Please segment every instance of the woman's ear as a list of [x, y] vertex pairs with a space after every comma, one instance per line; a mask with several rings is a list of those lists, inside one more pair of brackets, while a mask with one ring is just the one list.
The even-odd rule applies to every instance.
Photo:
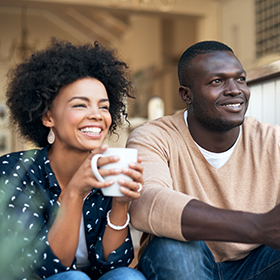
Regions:
[[191, 100], [191, 91], [189, 87], [186, 87], [182, 85], [179, 88], [179, 95], [180, 95], [182, 99], [185, 104], [190, 105], [192, 103]]
[[43, 115], [42, 120], [42, 122], [44, 126], [48, 127], [52, 127], [54, 126], [53, 121], [52, 119], [50, 110], [49, 110]]

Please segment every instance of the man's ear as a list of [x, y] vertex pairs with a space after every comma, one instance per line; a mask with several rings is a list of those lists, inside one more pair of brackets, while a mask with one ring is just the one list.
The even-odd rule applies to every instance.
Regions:
[[53, 119], [52, 119], [50, 110], [49, 110], [43, 115], [42, 120], [42, 122], [44, 126], [48, 127], [52, 127], [54, 126]]
[[192, 100], [191, 95], [191, 91], [189, 87], [186, 87], [182, 85], [180, 85], [179, 90], [179, 94], [181, 97], [184, 103], [187, 103], [185, 104], [190, 105], [192, 103], [191, 98]]

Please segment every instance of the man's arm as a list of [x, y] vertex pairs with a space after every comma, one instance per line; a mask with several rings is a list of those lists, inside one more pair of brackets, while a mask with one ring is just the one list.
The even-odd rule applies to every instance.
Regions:
[[[181, 223], [182, 212], [185, 206], [193, 197], [189, 196], [178, 191], [174, 191], [174, 182], [171, 177], [169, 165], [169, 155], [170, 151], [168, 145], [169, 138], [164, 135], [168, 132], [157, 125], [144, 125], [134, 130], [131, 134], [127, 143], [127, 147], [138, 149], [138, 154], [143, 159], [144, 173], [143, 171], [144, 182], [144, 186], [141, 197], [131, 203], [129, 211], [131, 216], [131, 223], [137, 230], [142, 231], [156, 235], [175, 239], [185, 241], [184, 237], [182, 236]], [[173, 130], [169, 133], [173, 134]], [[179, 149], [178, 145], [175, 147]]]
[[269, 212], [264, 214], [257, 214], [245, 212], [220, 209], [211, 206], [203, 202], [196, 200], [191, 200], [185, 207], [182, 214], [182, 233], [186, 240], [224, 241], [260, 244], [264, 244], [279, 250], [280, 248], [280, 205], [279, 205]]

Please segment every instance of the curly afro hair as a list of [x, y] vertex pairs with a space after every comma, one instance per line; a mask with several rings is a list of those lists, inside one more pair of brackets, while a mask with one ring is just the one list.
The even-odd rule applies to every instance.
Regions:
[[123, 120], [127, 121], [126, 104], [126, 97], [131, 97], [132, 84], [126, 63], [117, 58], [114, 50], [110, 50], [102, 46], [97, 42], [93, 44], [78, 45], [52, 38], [49, 46], [45, 49], [37, 52], [23, 62], [18, 65], [8, 73], [8, 85], [6, 94], [7, 100], [7, 104], [11, 113], [10, 117], [12, 124], [16, 126], [22, 136], [40, 146], [46, 146], [49, 129], [42, 124], [42, 117], [52, 105], [54, 99], [59, 93], [61, 88], [74, 82], [79, 79], [90, 77], [95, 78], [102, 82], [106, 89], [110, 103], [110, 113], [112, 117], [112, 123], [109, 130], [110, 134], [115, 133], [117, 126], [123, 124]]

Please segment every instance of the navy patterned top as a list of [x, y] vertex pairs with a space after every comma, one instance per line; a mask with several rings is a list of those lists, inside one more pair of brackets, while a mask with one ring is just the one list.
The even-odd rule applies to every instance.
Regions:
[[[0, 271], [11, 271], [15, 274], [15, 279], [30, 279], [30, 273], [36, 274], [40, 277], [44, 279], [54, 274], [71, 269], [76, 269], [76, 258], [70, 267], [65, 267], [53, 253], [48, 243], [47, 239], [48, 231], [52, 225], [59, 207], [57, 200], [61, 191], [55, 176], [50, 165], [47, 152], [48, 147], [43, 147], [45, 148], [13, 153], [0, 157], [0, 241]], [[104, 197], [99, 189], [93, 189], [84, 201], [83, 212], [86, 241], [88, 252], [88, 258], [91, 264], [88, 273], [92, 279], [97, 279], [103, 274], [110, 270], [118, 267], [127, 266], [130, 264], [134, 256], [132, 241], [129, 233], [124, 243], [116, 250], [111, 253], [107, 262], [105, 261], [102, 244], [102, 237], [107, 224], [106, 219], [106, 213], [111, 208], [112, 200], [110, 197]], [[6, 266], [3, 270], [1, 266]]]

